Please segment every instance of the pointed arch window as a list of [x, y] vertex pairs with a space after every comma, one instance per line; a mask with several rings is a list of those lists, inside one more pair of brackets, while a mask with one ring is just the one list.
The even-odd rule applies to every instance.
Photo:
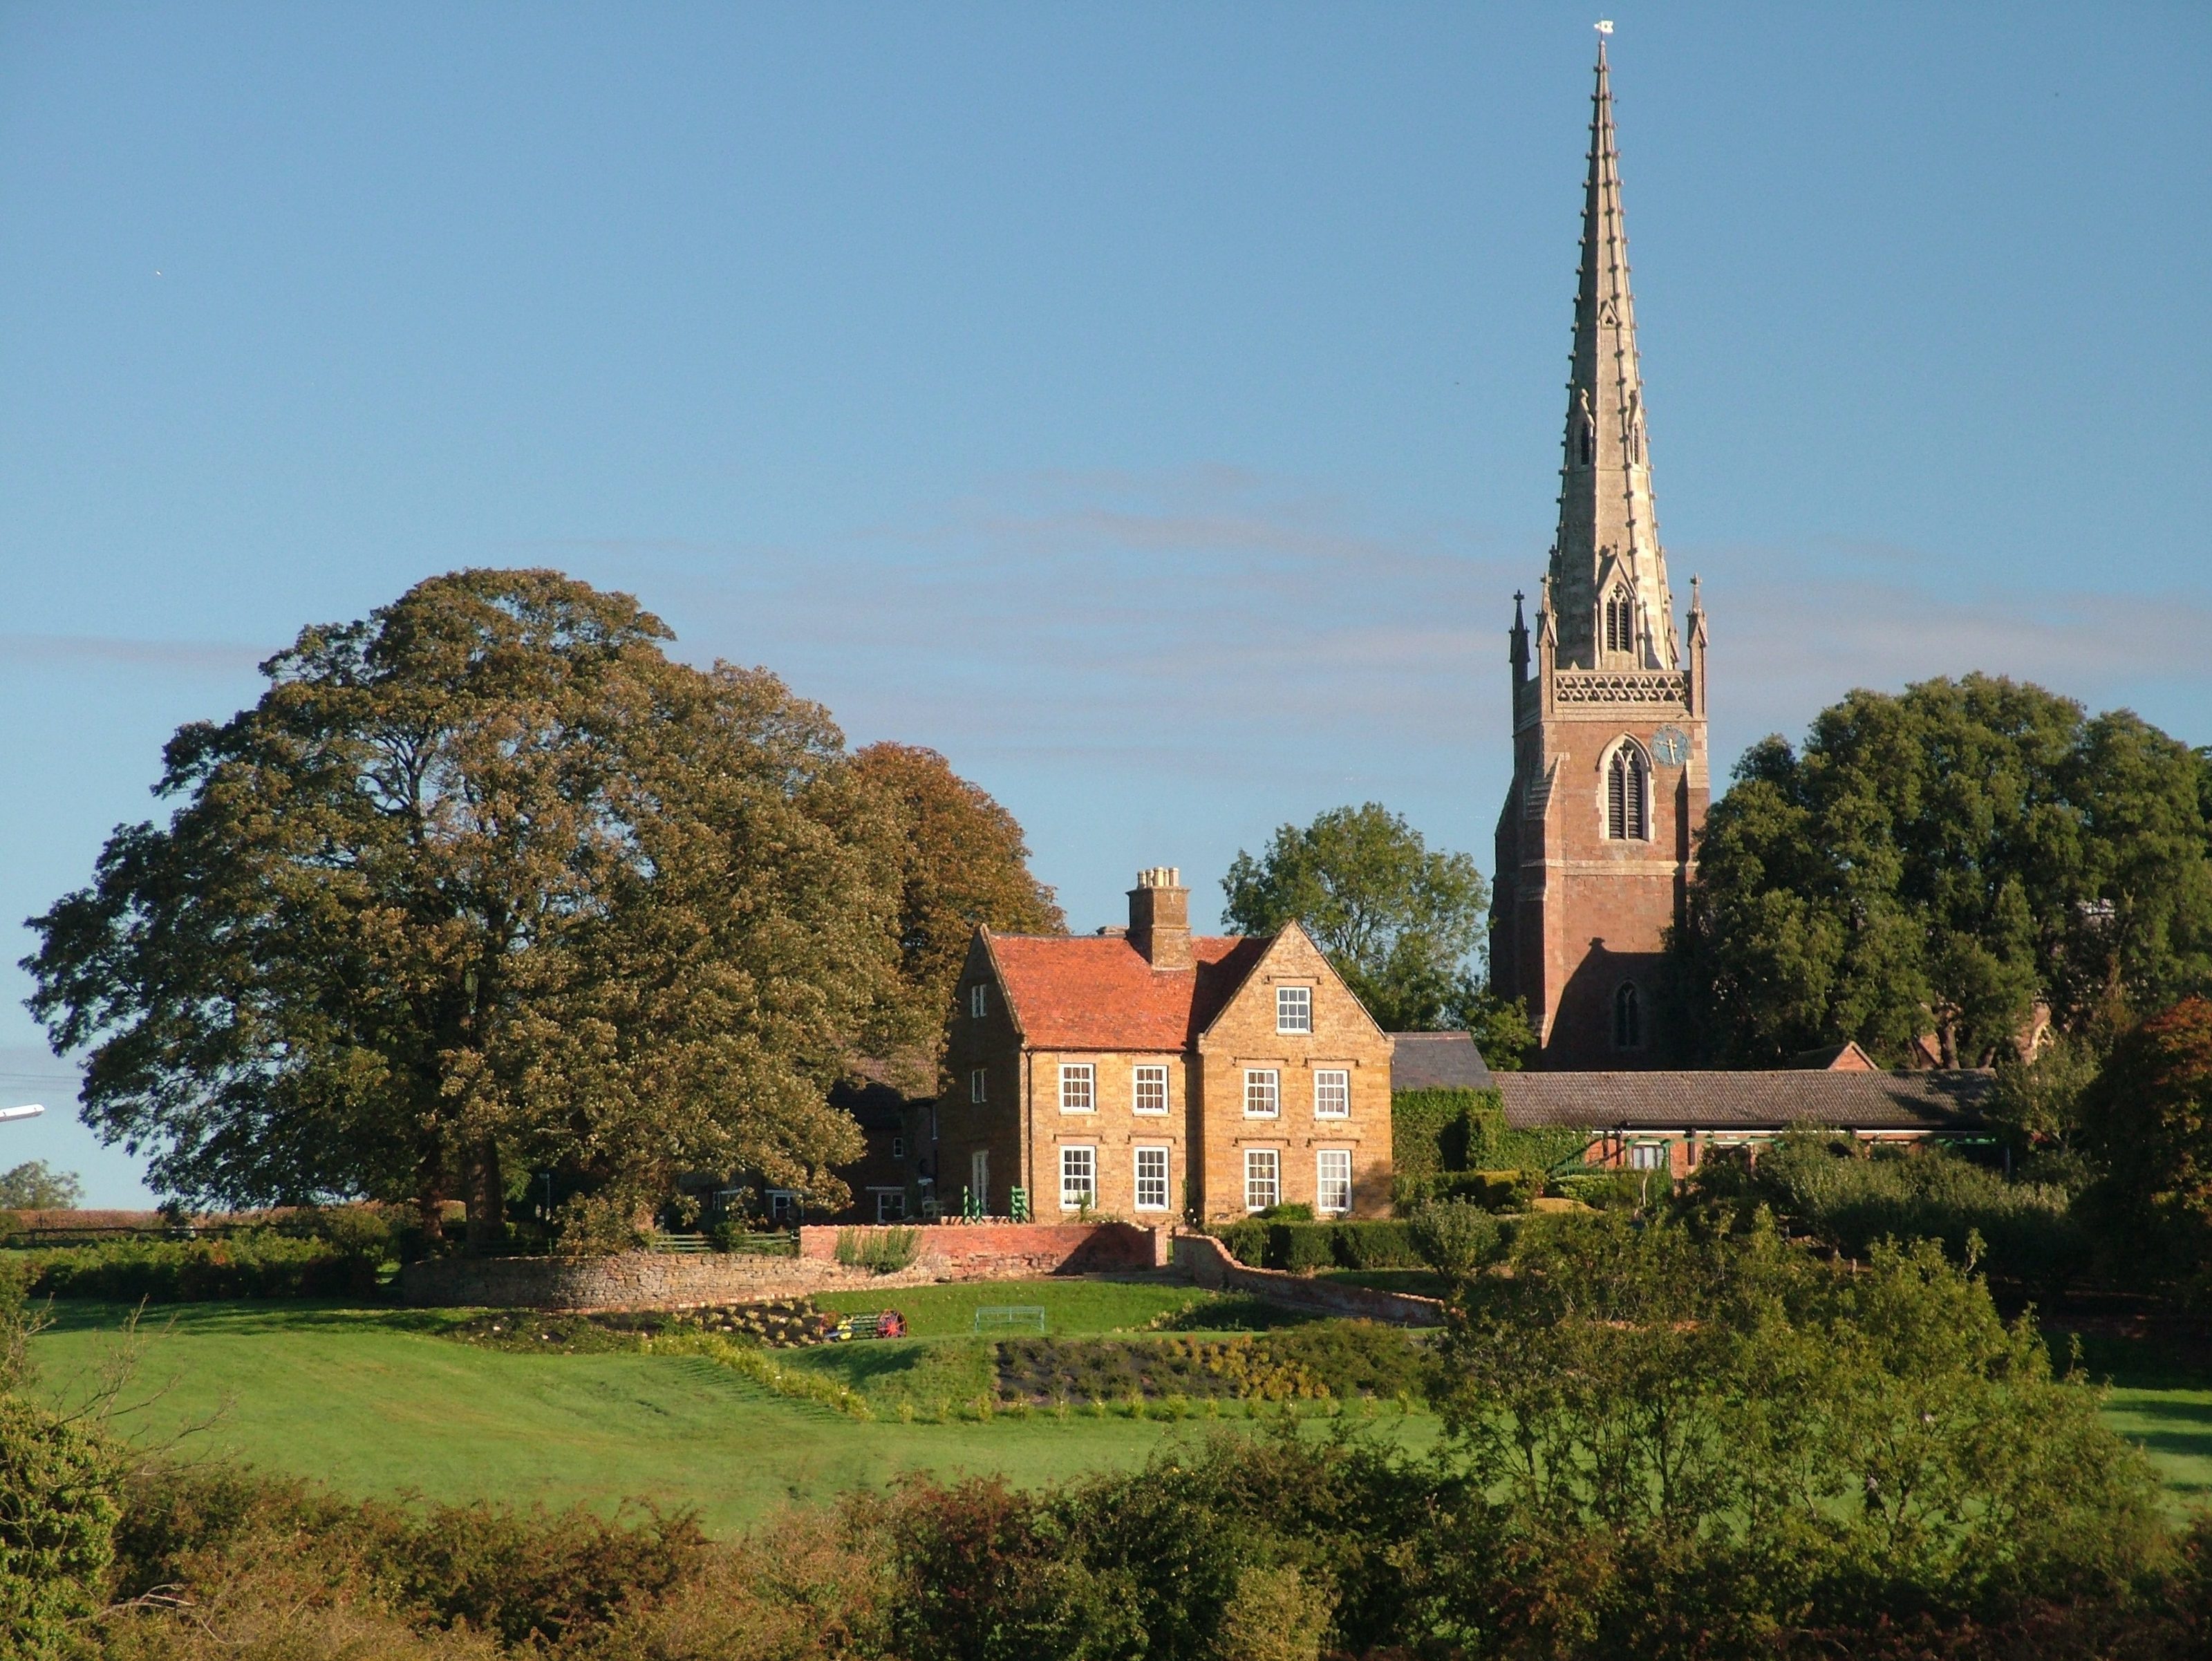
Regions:
[[1633, 653], [1635, 647], [1635, 629], [1632, 603], [1625, 587], [1617, 586], [1605, 602], [1603, 609], [1603, 627], [1606, 649], [1609, 652]]
[[1607, 767], [1607, 836], [1611, 840], [1650, 840], [1650, 769], [1640, 747], [1625, 740], [1614, 751]]
[[1641, 1048], [1643, 1041], [1639, 992], [1634, 983], [1624, 983], [1616, 990], [1613, 1003], [1613, 1042], [1616, 1048], [1628, 1050]]

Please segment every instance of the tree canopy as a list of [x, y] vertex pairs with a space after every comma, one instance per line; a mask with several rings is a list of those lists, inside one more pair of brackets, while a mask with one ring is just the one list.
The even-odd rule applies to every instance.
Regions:
[[177, 803], [169, 822], [118, 828], [100, 856], [94, 881], [36, 918], [33, 1003], [59, 1051], [88, 1050], [83, 1115], [106, 1139], [150, 1150], [155, 1183], [183, 1199], [240, 1204], [362, 1196], [417, 1201], [430, 1232], [447, 1196], [466, 1199], [472, 1228], [498, 1226], [510, 1171], [558, 1168], [586, 1190], [651, 1197], [680, 1169], [757, 1169], [779, 1183], [835, 1194], [830, 1166], [858, 1155], [857, 1133], [824, 1099], [854, 1045], [911, 1031], [897, 983], [902, 816], [852, 766], [830, 716], [763, 670], [686, 667], [664, 655], [669, 630], [631, 600], [543, 570], [469, 570], [428, 580], [362, 622], [309, 629], [263, 666], [267, 691], [228, 722], [186, 726], [169, 742], [157, 794]]
[[897, 928], [902, 978], [918, 1018], [932, 1033], [939, 1031], [971, 939], [978, 925], [1009, 932], [1065, 934], [1066, 922], [1052, 891], [1030, 874], [1022, 828], [1011, 813], [979, 787], [957, 776], [942, 755], [926, 748], [881, 741], [855, 752], [853, 764], [860, 779], [896, 804], [902, 817]]
[[1706, 823], [1684, 924], [1671, 941], [1672, 966], [1709, 1063], [1758, 1066], [1849, 1037], [1894, 1064], [1922, 1034], [1936, 1034], [1947, 1063], [1974, 1066], [2000, 1055], [2044, 999], [2063, 1029], [2108, 1016], [2113, 1002], [2152, 1008], [2212, 979], [2212, 837], [2207, 835], [2204, 764], [2186, 747], [2124, 709], [2088, 718], [2080, 705], [2032, 684], [1978, 675], [1919, 683], [1897, 696], [1856, 691], [1816, 718], [1802, 751], [1773, 736], [1750, 749]]
[[82, 1183], [75, 1172], [55, 1170], [42, 1159], [25, 1162], [0, 1173], [0, 1208], [37, 1210], [75, 1208], [82, 1198]]
[[1223, 883], [1227, 921], [1243, 933], [1267, 934], [1297, 920], [1383, 1027], [1396, 1031], [1469, 1027], [1494, 1065], [1514, 1068], [1533, 1037], [1517, 1006], [1498, 1007], [1481, 988], [1475, 970], [1487, 904], [1487, 888], [1470, 855], [1428, 849], [1425, 838], [1401, 817], [1372, 802], [1326, 811], [1306, 826], [1282, 825], [1260, 857], [1241, 850]]
[[2087, 1208], [2108, 1240], [2117, 1243], [2130, 1270], [2190, 1283], [2200, 1297], [2212, 1282], [2212, 1000], [2191, 995], [2119, 1036], [2102, 1070], [2083, 1094], [2078, 1108], [2080, 1141], [2102, 1169], [2087, 1199]]

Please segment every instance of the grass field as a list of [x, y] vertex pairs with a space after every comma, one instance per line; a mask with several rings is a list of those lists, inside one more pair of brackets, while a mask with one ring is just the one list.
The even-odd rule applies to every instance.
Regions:
[[[614, 1506], [641, 1495], [665, 1508], [695, 1507], [716, 1531], [746, 1525], [787, 1501], [819, 1501], [916, 1469], [944, 1475], [996, 1472], [1021, 1485], [1140, 1463], [1164, 1446], [1198, 1442], [1216, 1428], [1203, 1419], [1175, 1423], [1087, 1415], [933, 1423], [933, 1404], [971, 1396], [986, 1381], [983, 1344], [971, 1335], [977, 1304], [1042, 1305], [1056, 1335], [1144, 1329], [1164, 1314], [1187, 1330], [1212, 1321], [1238, 1324], [1246, 1302], [1155, 1283], [1057, 1282], [904, 1288], [889, 1295], [836, 1294], [821, 1301], [844, 1310], [896, 1305], [909, 1317], [915, 1338], [777, 1353], [782, 1364], [823, 1372], [861, 1390], [880, 1409], [872, 1421], [775, 1395], [706, 1357], [622, 1353], [538, 1355], [477, 1348], [439, 1335], [459, 1314], [270, 1303], [185, 1305], [150, 1317], [121, 1428], [152, 1445], [212, 1420], [178, 1445], [179, 1457], [236, 1457], [265, 1469], [313, 1476], [349, 1494]], [[2212, 1501], [2212, 1381], [2108, 1344], [2086, 1355], [2093, 1373], [2113, 1381], [2110, 1422], [2148, 1449], [2179, 1509]], [[115, 1348], [126, 1311], [108, 1305], [57, 1304], [57, 1324], [33, 1342], [40, 1390], [60, 1398], [81, 1390]], [[1376, 1433], [1418, 1447], [1436, 1437], [1434, 1419], [1382, 1413]], [[900, 1402], [919, 1414], [911, 1424], [896, 1416]]]
[[[945, 1335], [778, 1353], [785, 1364], [823, 1370], [858, 1385], [888, 1409], [904, 1399], [923, 1406], [920, 1421], [860, 1421], [778, 1396], [704, 1357], [628, 1354], [536, 1355], [481, 1348], [439, 1335], [459, 1315], [289, 1304], [191, 1305], [152, 1312], [143, 1324], [144, 1343], [120, 1428], [150, 1445], [167, 1444], [186, 1427], [214, 1421], [177, 1445], [179, 1457], [234, 1457], [268, 1470], [313, 1476], [348, 1493], [612, 1506], [641, 1495], [665, 1508], [696, 1507], [713, 1530], [742, 1527], [787, 1501], [818, 1501], [918, 1469], [941, 1475], [997, 1472], [1022, 1485], [1142, 1463], [1163, 1445], [1197, 1443], [1215, 1428], [1203, 1419], [1175, 1423], [1079, 1414], [977, 1423], [929, 1421], [932, 1401], [974, 1394], [984, 1380], [981, 1345], [969, 1334], [976, 1302], [1044, 1304], [1055, 1333], [1128, 1329], [1212, 1298], [1187, 1287], [1061, 1281], [1033, 1287], [902, 1288], [896, 1299], [920, 1332]], [[61, 1399], [82, 1391], [115, 1349], [127, 1309], [64, 1302], [33, 1346], [40, 1391]], [[1379, 1419], [1380, 1433], [1421, 1445], [1435, 1435], [1433, 1420]], [[845, 1295], [823, 1303], [878, 1307], [890, 1299]]]

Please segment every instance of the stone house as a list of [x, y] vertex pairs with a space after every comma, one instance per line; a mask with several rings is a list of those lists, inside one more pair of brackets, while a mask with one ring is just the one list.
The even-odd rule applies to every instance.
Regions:
[[950, 1215], [969, 1205], [999, 1216], [1019, 1208], [1044, 1220], [1092, 1212], [1142, 1220], [1235, 1219], [1278, 1202], [1307, 1203], [1323, 1215], [1386, 1215], [1390, 1195], [1390, 1040], [1297, 924], [1272, 937], [1193, 936], [1188, 893], [1174, 868], [1153, 868], [1129, 892], [1129, 923], [1089, 936], [1051, 937], [977, 931], [959, 979], [945, 1046], [946, 1087], [926, 1129], [936, 1202]]

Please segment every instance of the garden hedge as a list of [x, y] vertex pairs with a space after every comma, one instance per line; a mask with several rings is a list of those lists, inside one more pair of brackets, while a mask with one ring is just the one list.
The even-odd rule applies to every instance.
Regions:
[[1222, 1226], [1217, 1235], [1237, 1260], [1249, 1266], [1302, 1272], [1333, 1268], [1373, 1269], [1423, 1267], [1406, 1223], [1394, 1220], [1355, 1220], [1305, 1223], [1248, 1220]]

